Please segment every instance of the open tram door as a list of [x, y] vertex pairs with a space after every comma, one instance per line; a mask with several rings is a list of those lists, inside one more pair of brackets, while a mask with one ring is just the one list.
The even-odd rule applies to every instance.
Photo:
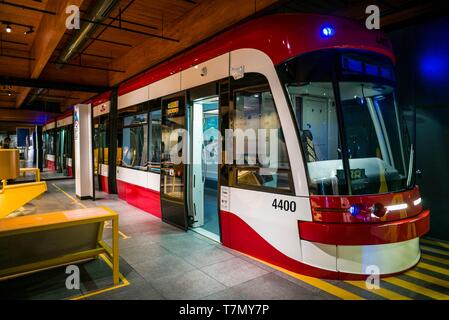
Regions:
[[161, 200], [162, 220], [186, 230], [190, 228], [199, 233], [216, 241], [220, 241], [220, 229], [218, 205], [219, 197], [219, 176], [218, 172], [220, 152], [219, 125], [219, 100], [216, 83], [190, 90], [186, 94], [172, 96], [162, 101], [161, 181]]
[[161, 205], [162, 220], [185, 230], [188, 228], [187, 215], [185, 208], [185, 178], [188, 148], [187, 150], [187, 140], [185, 120], [186, 116], [186, 95], [184, 93], [162, 99], [161, 148], [161, 164], [160, 183]]
[[218, 205], [219, 177], [218, 171], [221, 145], [219, 122], [219, 97], [217, 93], [217, 83], [211, 84], [196, 88], [189, 91], [189, 104], [187, 110], [187, 127], [189, 134], [189, 162], [188, 169], [186, 173], [187, 179], [187, 202], [189, 227], [193, 230], [220, 243], [220, 229]]

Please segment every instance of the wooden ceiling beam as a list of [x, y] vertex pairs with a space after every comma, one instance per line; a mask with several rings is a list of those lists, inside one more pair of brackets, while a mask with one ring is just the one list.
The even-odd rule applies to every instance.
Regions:
[[180, 19], [164, 26], [163, 36], [181, 40], [178, 42], [172, 42], [159, 39], [149, 38], [141, 44], [135, 47], [122, 56], [112, 61], [110, 65], [111, 69], [126, 70], [126, 73], [109, 73], [110, 86], [115, 85], [174, 55], [227, 28], [241, 21], [274, 4], [279, 2], [279, 0], [237, 0], [233, 1], [223, 0], [211, 0], [202, 2]]
[[[45, 9], [50, 12], [55, 12], [57, 15], [45, 15], [42, 19], [37, 29], [36, 35], [31, 50], [31, 56], [35, 57], [35, 61], [31, 64], [30, 78], [37, 79], [40, 75], [47, 64], [58, 44], [66, 31], [65, 22], [67, 18], [67, 14], [65, 12], [67, 6], [72, 5], [81, 6], [84, 0], [49, 0]], [[20, 107], [23, 103], [31, 90], [31, 88], [24, 88], [17, 97], [16, 102], [16, 107]]]

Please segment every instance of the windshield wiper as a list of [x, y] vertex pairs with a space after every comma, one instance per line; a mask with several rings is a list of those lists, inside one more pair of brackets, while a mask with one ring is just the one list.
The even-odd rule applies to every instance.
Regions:
[[411, 144], [410, 158], [409, 163], [409, 167], [407, 181], [407, 186], [410, 187], [412, 176], [413, 171], [414, 155], [414, 146], [415, 145]]

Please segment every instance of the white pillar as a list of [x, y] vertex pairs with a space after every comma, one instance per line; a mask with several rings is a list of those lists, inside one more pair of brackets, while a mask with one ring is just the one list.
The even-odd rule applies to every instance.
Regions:
[[75, 168], [76, 190], [76, 196], [81, 199], [86, 199], [93, 198], [93, 182], [92, 159], [92, 131], [91, 104], [80, 104], [75, 106], [74, 111], [74, 129], [75, 151]]

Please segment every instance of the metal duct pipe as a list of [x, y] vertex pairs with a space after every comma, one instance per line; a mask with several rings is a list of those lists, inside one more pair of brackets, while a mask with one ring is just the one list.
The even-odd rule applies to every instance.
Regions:
[[104, 21], [115, 7], [118, 4], [119, 0], [102, 0], [100, 1], [94, 1], [94, 6], [88, 11], [87, 15], [87, 19], [82, 24], [80, 29], [76, 31], [71, 39], [64, 49], [61, 52], [57, 60], [57, 68], [60, 69], [74, 57], [77, 53], [81, 51], [86, 43], [98, 28], [98, 24]]
[[30, 97], [27, 103], [29, 105], [30, 105], [40, 96], [41, 96], [45, 89], [43, 88], [38, 88], [34, 94]]

